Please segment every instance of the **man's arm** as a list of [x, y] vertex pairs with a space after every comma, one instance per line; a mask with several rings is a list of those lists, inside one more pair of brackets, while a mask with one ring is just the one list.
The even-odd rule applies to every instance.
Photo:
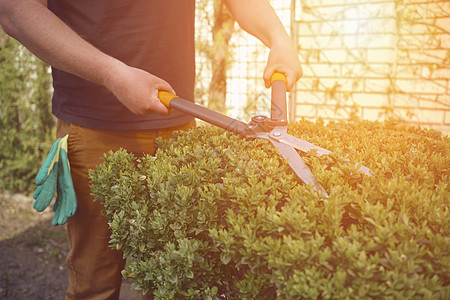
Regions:
[[290, 92], [295, 83], [303, 74], [296, 50], [277, 15], [267, 0], [223, 0], [235, 19], [243, 29], [263, 42], [270, 50], [268, 61], [263, 77], [265, 82], [266, 87], [270, 87], [270, 77], [275, 72], [285, 73], [287, 80], [287, 87]]
[[116, 59], [102, 52], [84, 40], [64, 23], [47, 8], [45, 0], [0, 0], [0, 24], [5, 32], [15, 38], [42, 60], [55, 67], [106, 87], [111, 90], [126, 107], [135, 114], [142, 115], [154, 112], [167, 115], [168, 109], [158, 100], [158, 90], [164, 90], [175, 93], [167, 82], [142, 70], [128, 66]]

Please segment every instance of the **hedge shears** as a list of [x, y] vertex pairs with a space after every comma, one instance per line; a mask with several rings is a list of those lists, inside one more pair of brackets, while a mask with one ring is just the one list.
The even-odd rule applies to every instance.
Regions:
[[[327, 155], [332, 152], [328, 150], [293, 136], [287, 133], [286, 85], [287, 81], [284, 74], [276, 72], [271, 76], [271, 117], [261, 116], [254, 116], [248, 124], [191, 102], [165, 91], [159, 91], [159, 98], [164, 105], [168, 108], [175, 109], [200, 119], [204, 121], [240, 135], [247, 139], [261, 138], [269, 141], [275, 146], [297, 176], [306, 184], [311, 184], [315, 191], [327, 198], [329, 197], [327, 193], [320, 183], [302, 159], [296, 149], [306, 153], [311, 150], [315, 150], [317, 155]], [[359, 170], [371, 177], [369, 168], [359, 165]]]

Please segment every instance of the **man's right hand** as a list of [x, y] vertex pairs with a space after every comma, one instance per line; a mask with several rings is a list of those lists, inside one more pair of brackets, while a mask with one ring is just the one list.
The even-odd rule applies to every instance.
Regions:
[[161, 90], [167, 91], [173, 94], [176, 94], [172, 87], [166, 81], [143, 70], [125, 65], [126, 64], [119, 63], [119, 65], [113, 72], [105, 84], [120, 101], [132, 112], [137, 115], [144, 115], [152, 113], [157, 113], [163, 115], [169, 115], [169, 109], [163, 105], [158, 97], [158, 91]]

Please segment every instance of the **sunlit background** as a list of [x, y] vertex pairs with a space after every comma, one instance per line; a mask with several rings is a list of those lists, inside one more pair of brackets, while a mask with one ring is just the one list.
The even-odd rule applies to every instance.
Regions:
[[[450, 1], [338, 0], [273, 0], [271, 2], [297, 47], [304, 71], [304, 76], [298, 83], [295, 90], [289, 94], [289, 116], [291, 121], [301, 118], [314, 120], [320, 117], [326, 121], [330, 120], [358, 118], [372, 120], [396, 119], [436, 129], [446, 134], [450, 134], [450, 34]], [[254, 114], [268, 114], [270, 106], [270, 91], [265, 89], [262, 77], [268, 51], [259, 41], [245, 33], [235, 24], [227, 50], [229, 54], [226, 75], [226, 114], [246, 121]], [[211, 78], [211, 54], [203, 49], [211, 49], [213, 44], [210, 24], [214, 15], [213, 1], [200, 2], [197, 8], [197, 41], [198, 45], [197, 62], [197, 98], [200, 103], [207, 104], [211, 100], [207, 92]]]

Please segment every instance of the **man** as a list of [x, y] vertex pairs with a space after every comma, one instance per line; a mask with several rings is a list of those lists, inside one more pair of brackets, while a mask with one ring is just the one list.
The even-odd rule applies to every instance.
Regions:
[[[154, 139], [158, 136], [169, 137], [172, 131], [194, 127], [193, 117], [175, 111], [171, 113], [158, 99], [158, 90], [164, 90], [193, 101], [195, 67], [194, 58], [194, 0], [188, 0], [98, 0], [94, 1], [80, 0], [0, 0], [0, 23], [6, 32], [18, 40], [37, 56], [52, 66], [54, 93], [52, 102], [53, 112], [58, 119], [58, 137], [68, 133], [68, 154], [73, 182], [78, 201], [76, 214], [68, 220], [67, 227], [70, 251], [67, 260], [69, 275], [69, 286], [66, 293], [66, 299], [118, 299], [124, 262], [121, 253], [108, 247], [110, 232], [105, 218], [100, 215], [101, 204], [92, 200], [89, 189], [88, 170], [96, 167], [104, 153], [122, 147], [137, 155], [154, 152]], [[270, 87], [270, 77], [276, 71], [286, 74], [288, 91], [303, 74], [295, 49], [277, 16], [267, 0], [223, 0], [233, 16], [243, 29], [261, 40], [271, 50], [263, 76], [266, 86]]]

